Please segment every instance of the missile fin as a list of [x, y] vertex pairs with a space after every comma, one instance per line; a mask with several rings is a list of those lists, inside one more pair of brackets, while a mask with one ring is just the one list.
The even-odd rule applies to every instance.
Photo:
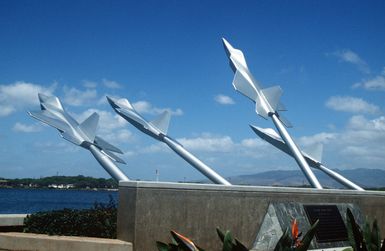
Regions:
[[118, 157], [114, 154], [112, 152], [105, 150], [103, 150], [101, 151], [111, 159], [116, 162], [123, 164], [126, 164], [126, 162], [122, 159]]
[[34, 118], [38, 120], [57, 129], [61, 132], [69, 131], [70, 129], [68, 125], [57, 119], [52, 117], [51, 113], [46, 110], [41, 110], [43, 111], [32, 111], [28, 112], [29, 115]]
[[283, 103], [279, 102], [276, 109], [278, 111], [287, 111], [287, 109], [285, 105]]
[[150, 122], [151, 124], [157, 128], [165, 135], [167, 135], [167, 133], [171, 116], [170, 112], [166, 110], [156, 119]]
[[74, 137], [71, 133], [67, 132], [63, 132], [62, 134], [61, 132], [61, 135], [63, 138], [76, 145], [80, 145], [79, 146], [84, 142], [82, 141], [76, 137]]
[[256, 102], [257, 98], [257, 93], [255, 89], [253, 88], [253, 84], [248, 80], [247, 80], [241, 72], [237, 70], [235, 73], [233, 81], [233, 85], [236, 90], [242, 94], [249, 98], [253, 101]]
[[280, 102], [280, 98], [283, 92], [280, 86], [275, 86], [267, 88], [261, 90], [261, 91], [267, 100], [274, 111], [276, 111], [278, 106]]
[[320, 163], [322, 162], [323, 148], [323, 144], [319, 143], [312, 145], [308, 147], [307, 147], [306, 151], [305, 151], [307, 155], [316, 161]]
[[256, 106], [256, 113], [265, 119], [268, 119], [268, 114], [264, 108], [263, 109], [264, 104], [262, 103], [260, 98], [258, 98], [255, 100]]
[[106, 150], [118, 153], [123, 154], [123, 153], [120, 149], [105, 141], [105, 140], [98, 136], [95, 136], [95, 142], [97, 146], [99, 146], [102, 150]]
[[285, 117], [280, 114], [278, 114], [278, 117], [281, 122], [288, 128], [292, 128], [293, 126], [291, 122]]
[[95, 112], [92, 114], [79, 125], [79, 127], [86, 135], [89, 138], [90, 142], [93, 142], [95, 138], [96, 130], [98, 125], [99, 119], [99, 115]]

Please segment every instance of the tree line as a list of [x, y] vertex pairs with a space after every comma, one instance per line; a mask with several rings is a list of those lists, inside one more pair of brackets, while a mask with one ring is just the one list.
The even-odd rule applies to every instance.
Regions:
[[8, 179], [1, 178], [0, 187], [25, 188], [54, 188], [59, 185], [63, 185], [68, 188], [81, 189], [99, 188], [102, 189], [113, 189], [118, 188], [118, 183], [111, 178], [107, 179], [103, 178], [98, 178], [88, 177], [81, 175], [76, 176], [55, 176], [38, 178], [36, 179], [32, 178], [28, 178]]

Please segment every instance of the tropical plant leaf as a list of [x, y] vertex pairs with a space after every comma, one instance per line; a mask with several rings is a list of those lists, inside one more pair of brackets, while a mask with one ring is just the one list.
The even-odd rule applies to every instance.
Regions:
[[170, 246], [162, 242], [158, 241], [156, 241], [156, 246], [157, 244], [158, 251], [170, 251], [169, 247]]
[[218, 228], [217, 226], [216, 231], [222, 243], [224, 242], [224, 240], [225, 234], [221, 231], [219, 227]]
[[183, 248], [183, 250], [190, 251], [199, 251], [199, 250], [196, 246], [191, 240], [184, 236], [174, 231], [171, 231], [171, 233], [173, 237], [178, 244], [179, 247]]
[[274, 251], [290, 251], [291, 249], [291, 242], [292, 242], [289, 236], [289, 230], [287, 227], [284, 232], [278, 241], [275, 247]]
[[248, 250], [239, 240], [235, 238], [234, 241], [235, 239], [235, 244], [232, 251], [248, 251]]
[[348, 231], [351, 231], [351, 234], [350, 234], [352, 237], [349, 236], [351, 246], [352, 246], [354, 250], [362, 250], [361, 247], [363, 247], [363, 237], [360, 229], [356, 222], [352, 213], [350, 209], [348, 207], [347, 212], [347, 217]]
[[224, 236], [223, 246], [222, 251], [232, 251], [233, 245], [233, 239], [231, 235], [230, 231], [226, 231], [225, 235]]
[[368, 220], [369, 219], [366, 219], [363, 231], [363, 239], [367, 245], [367, 247], [368, 247], [370, 251], [372, 247], [371, 233], [370, 224]]
[[380, 250], [381, 246], [380, 231], [379, 229], [377, 220], [376, 219], [373, 221], [371, 235], [372, 250]]
[[302, 239], [301, 244], [296, 250], [300, 251], [304, 251], [308, 250], [309, 247], [311, 242], [314, 237], [317, 227], [319, 223], [319, 220], [317, 220], [306, 233]]

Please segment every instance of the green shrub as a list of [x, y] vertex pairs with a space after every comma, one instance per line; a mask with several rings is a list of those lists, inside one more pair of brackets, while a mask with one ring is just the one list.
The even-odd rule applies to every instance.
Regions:
[[66, 209], [34, 213], [26, 217], [24, 221], [24, 232], [29, 233], [35, 233], [53, 235], [82, 236], [106, 238], [116, 238], [117, 220], [117, 209], [116, 204], [111, 196], [109, 204], [95, 203], [94, 208], [86, 209]]
[[385, 238], [383, 242], [381, 246], [380, 232], [377, 221], [378, 220], [374, 220], [372, 224], [372, 228], [370, 227], [370, 223], [366, 222], [363, 231], [357, 223], [350, 209], [348, 207], [347, 212], [347, 227], [349, 239], [352, 249], [347, 249], [345, 250], [366, 251], [381, 251], [385, 250]]

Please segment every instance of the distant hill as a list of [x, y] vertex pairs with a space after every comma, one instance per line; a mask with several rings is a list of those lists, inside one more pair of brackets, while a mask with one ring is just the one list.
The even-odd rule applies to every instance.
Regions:
[[[299, 186], [308, 185], [306, 178], [300, 170], [278, 170], [274, 171], [270, 171], [254, 174], [229, 177], [228, 180], [233, 184], [255, 185], [268, 186]], [[359, 168], [361, 169], [343, 170], [334, 170], [355, 183], [366, 188], [374, 188], [385, 187], [385, 170], [375, 169], [369, 169]], [[342, 186], [324, 173], [313, 169], [320, 182], [324, 187], [341, 188]]]

